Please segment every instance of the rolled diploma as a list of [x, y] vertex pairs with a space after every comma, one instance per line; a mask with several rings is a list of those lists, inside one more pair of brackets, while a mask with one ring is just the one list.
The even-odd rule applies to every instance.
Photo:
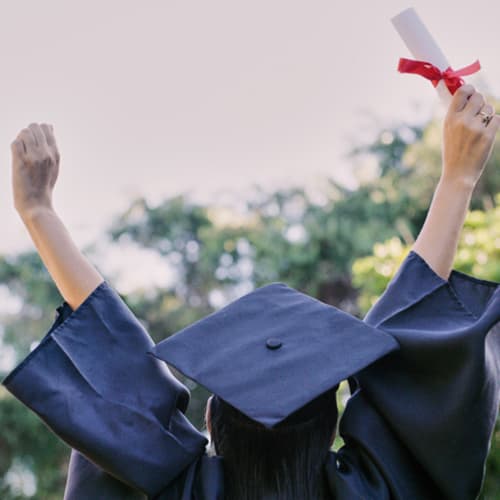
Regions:
[[[416, 12], [413, 8], [408, 8], [393, 18], [391, 21], [411, 53], [416, 60], [428, 62], [436, 66], [442, 71], [446, 70], [450, 65], [440, 48]], [[441, 100], [446, 106], [451, 102], [451, 94], [442, 79], [437, 85], [436, 89]]]

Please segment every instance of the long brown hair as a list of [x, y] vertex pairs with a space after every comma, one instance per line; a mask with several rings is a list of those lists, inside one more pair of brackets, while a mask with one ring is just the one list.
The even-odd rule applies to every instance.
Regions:
[[315, 500], [332, 499], [328, 494], [324, 474], [324, 466], [335, 430], [337, 418], [336, 388], [321, 395], [273, 428], [269, 428], [249, 418], [217, 396], [212, 397], [210, 403], [211, 436], [215, 452], [223, 457], [225, 500]]

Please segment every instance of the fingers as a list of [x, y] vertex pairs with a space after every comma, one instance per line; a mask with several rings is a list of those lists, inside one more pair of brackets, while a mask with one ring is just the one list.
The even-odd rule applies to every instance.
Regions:
[[44, 123], [40, 124], [33, 123], [20, 132], [15, 140], [11, 145], [12, 151], [19, 155], [20, 154], [26, 154], [30, 151], [32, 151], [36, 148], [43, 148], [44, 146], [48, 146], [53, 149], [57, 149], [52, 125]]
[[480, 112], [485, 105], [485, 100], [482, 94], [476, 91], [472, 85], [468, 84], [464, 84], [455, 92], [450, 105], [450, 111], [458, 113], [462, 112], [472, 118]]
[[472, 118], [478, 114], [485, 104], [484, 96], [476, 91], [473, 95], [471, 95], [463, 110], [463, 112]]
[[46, 142], [45, 136], [39, 124], [33, 123], [28, 127], [31, 132], [32, 133], [35, 140], [36, 145], [38, 146], [42, 146], [47, 143]]
[[486, 127], [486, 132], [487, 136], [491, 139], [494, 139], [497, 133], [500, 128], [500, 115], [494, 115], [492, 119], [488, 125]]
[[21, 139], [17, 138], [11, 143], [11, 150], [13, 154], [14, 155], [19, 157], [20, 156], [26, 153], [26, 148], [23, 141]]
[[476, 92], [473, 86], [468, 84], [465, 84], [460, 87], [455, 93], [450, 104], [450, 111], [459, 112], [463, 110], [468, 102], [469, 98]]
[[464, 84], [455, 92], [450, 105], [448, 115], [448, 119], [453, 119], [454, 114], [456, 119], [460, 117], [460, 121], [467, 123], [475, 130], [479, 131], [486, 126], [489, 133], [496, 134], [498, 127], [498, 117], [494, 117], [489, 123], [484, 122], [484, 117], [488, 115], [494, 115], [495, 111], [491, 105], [485, 102], [484, 96], [475, 90], [473, 86], [469, 84]]
[[496, 113], [495, 112], [494, 107], [489, 104], [486, 104], [481, 108], [480, 113], [484, 113], [488, 115], [492, 115]]
[[52, 125], [49, 125], [45, 123], [41, 124], [41, 129], [45, 137], [46, 143], [50, 146], [54, 146], [56, 145], [55, 138], [53, 133], [53, 129]]
[[35, 148], [36, 146], [36, 142], [32, 132], [29, 128], [25, 128], [19, 133], [18, 137], [24, 144], [26, 151], [27, 152]]

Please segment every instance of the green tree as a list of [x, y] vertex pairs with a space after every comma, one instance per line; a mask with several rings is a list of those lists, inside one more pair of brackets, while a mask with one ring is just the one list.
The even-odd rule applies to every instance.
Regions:
[[[0, 387], [0, 424], [3, 430], [0, 436], [0, 497], [5, 500], [27, 498], [32, 487], [36, 487], [37, 497], [49, 500], [60, 499], [65, 480], [69, 449], [49, 431], [38, 418], [10, 396], [4, 389]], [[21, 307], [15, 314], [4, 314], [1, 321], [0, 349], [8, 347], [13, 348], [17, 359], [21, 359], [28, 354], [32, 345], [40, 340], [40, 333], [49, 327], [52, 322], [55, 307], [61, 302], [56, 288], [37, 255], [31, 251], [14, 256], [0, 258], [0, 283], [7, 288], [11, 295], [16, 297]]]
[[[377, 162], [378, 172], [369, 179], [360, 179], [357, 188], [349, 189], [327, 178], [320, 197], [299, 189], [254, 192], [247, 201], [246, 210], [229, 212], [216, 205], [204, 206], [181, 196], [168, 199], [153, 207], [144, 199], [135, 200], [127, 211], [111, 223], [107, 234], [115, 247], [131, 243], [155, 252], [171, 266], [176, 277], [172, 282], [156, 289], [138, 290], [123, 297], [155, 339], [159, 341], [225, 303], [257, 286], [274, 281], [281, 281], [354, 314], [362, 313], [382, 291], [396, 264], [416, 236], [424, 220], [440, 170], [440, 125], [437, 119], [423, 125], [396, 124], [381, 130], [373, 140], [355, 147], [344, 168], [349, 168], [368, 155]], [[0, 498], [8, 500], [24, 498], [9, 487], [9, 471], [27, 469], [35, 474], [38, 498], [61, 498], [68, 450], [4, 391], [0, 393], [0, 424], [9, 437], [0, 436]], [[13, 256], [0, 256], [0, 283], [22, 305], [16, 313], [1, 317], [3, 349], [13, 348], [19, 361], [52, 323], [55, 307], [63, 301], [35, 252], [28, 252]], [[500, 151], [496, 146], [494, 156], [473, 198], [474, 213], [469, 217], [464, 234], [469, 249], [459, 255], [457, 262], [467, 272], [499, 277], [492, 256], [490, 233], [498, 229], [494, 196], [500, 189]], [[192, 393], [189, 415], [198, 426], [202, 425], [206, 392], [185, 380]], [[373, 258], [373, 244], [391, 240], [393, 256], [389, 259], [359, 260]], [[352, 264], [357, 281], [365, 273], [361, 292], [353, 283]], [[470, 252], [479, 259], [474, 265]]]
[[[461, 237], [453, 269], [487, 280], [500, 282], [500, 194], [496, 199], [497, 206], [486, 212], [477, 210], [469, 213]], [[362, 312], [367, 312], [384, 290], [391, 279], [410, 250], [410, 247], [395, 237], [382, 243], [376, 243], [373, 248], [372, 255], [357, 259], [353, 266], [353, 283], [360, 289], [359, 302]], [[483, 500], [498, 500], [500, 493], [500, 418], [496, 426], [487, 463], [486, 477], [482, 495]]]

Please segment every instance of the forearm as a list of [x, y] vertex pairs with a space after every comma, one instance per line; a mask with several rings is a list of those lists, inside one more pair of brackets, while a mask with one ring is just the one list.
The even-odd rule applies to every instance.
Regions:
[[35, 245], [42, 260], [60, 292], [74, 311], [104, 279], [97, 270], [78, 249], [64, 225], [54, 210], [47, 208], [42, 208], [26, 213], [22, 213], [21, 217]]
[[494, 113], [493, 107], [485, 102], [484, 97], [469, 85], [462, 85], [454, 94], [443, 124], [443, 161], [441, 178], [437, 187], [423, 227], [412, 249], [421, 256], [438, 275], [447, 280], [451, 272], [461, 231], [466, 217], [474, 187], [481, 176], [492, 150], [496, 135], [500, 126], [500, 117]]
[[470, 203], [473, 187], [469, 181], [455, 179], [449, 179], [442, 177], [436, 189], [424, 224], [412, 249], [421, 256], [438, 275], [447, 280], [452, 269], [460, 235]]

